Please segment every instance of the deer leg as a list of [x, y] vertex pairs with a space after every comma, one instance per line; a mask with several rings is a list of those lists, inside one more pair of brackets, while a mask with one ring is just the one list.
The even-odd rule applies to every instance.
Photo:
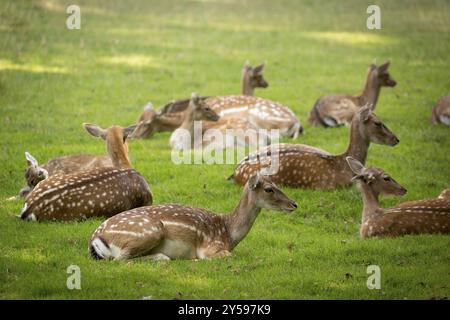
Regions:
[[158, 253], [154, 254], [146, 256], [136, 258], [133, 260], [140, 261], [152, 260], [155, 261], [166, 261], [171, 260], [171, 258], [161, 253]]

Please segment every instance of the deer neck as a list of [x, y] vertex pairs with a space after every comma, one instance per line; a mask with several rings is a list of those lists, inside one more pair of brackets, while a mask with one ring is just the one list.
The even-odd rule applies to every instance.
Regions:
[[348, 147], [346, 152], [342, 156], [344, 163], [346, 160], [344, 159], [348, 156], [350, 156], [364, 164], [366, 160], [369, 146], [370, 145], [370, 141], [366, 136], [361, 133], [360, 126], [360, 121], [352, 121], [350, 132], [350, 139]]
[[365, 183], [360, 182], [359, 181], [358, 186], [361, 191], [363, 202], [363, 208], [362, 223], [363, 223], [369, 219], [378, 216], [377, 209], [379, 209], [379, 199], [378, 201], [379, 194], [374, 191], [369, 185]]
[[108, 140], [107, 148], [109, 156], [114, 166], [118, 168], [132, 168], [130, 161], [128, 157], [128, 145], [126, 141], [124, 143], [122, 137], [116, 137], [113, 139]]
[[247, 71], [244, 71], [242, 76], [241, 85], [241, 94], [244, 95], [249, 96], [253, 96], [254, 92], [254, 88], [252, 87], [250, 82], [250, 78]]
[[362, 106], [366, 104], [370, 104], [373, 105], [372, 109], [375, 109], [376, 104], [380, 93], [381, 87], [379, 82], [370, 72], [367, 77], [364, 89], [362, 93], [359, 98], [360, 102], [360, 106]]
[[231, 241], [231, 248], [233, 248], [247, 235], [251, 228], [254, 222], [261, 210], [261, 208], [256, 205], [256, 201], [247, 187], [246, 187], [238, 205], [230, 215], [224, 216], [225, 223], [229, 232], [230, 237]]

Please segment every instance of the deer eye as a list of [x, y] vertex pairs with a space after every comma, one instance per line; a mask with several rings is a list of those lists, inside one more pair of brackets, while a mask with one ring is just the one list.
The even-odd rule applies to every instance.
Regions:
[[384, 181], [389, 181], [392, 179], [390, 177], [386, 176], [387, 177], [383, 177]]
[[270, 188], [266, 188], [263, 190], [267, 193], [273, 193], [274, 192], [273, 188], [272, 188], [268, 187]]
[[377, 127], [381, 127], [382, 125], [382, 123], [380, 122], [375, 122], [375, 124]]

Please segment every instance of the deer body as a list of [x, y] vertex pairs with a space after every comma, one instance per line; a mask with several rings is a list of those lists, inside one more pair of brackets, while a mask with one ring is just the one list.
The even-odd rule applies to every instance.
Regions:
[[350, 123], [355, 113], [364, 105], [371, 105], [373, 110], [375, 110], [380, 92], [382, 86], [392, 87], [396, 86], [396, 82], [388, 73], [389, 62], [388, 62], [380, 66], [371, 65], [368, 72], [365, 86], [362, 94], [358, 96], [344, 95], [325, 96], [318, 99], [310, 113], [309, 121], [312, 125], [316, 125], [320, 124], [324, 126], [332, 127]]
[[[199, 97], [223, 119], [228, 118], [234, 120], [237, 118], [246, 119], [249, 123], [248, 127], [252, 126], [259, 129], [279, 129], [281, 135], [290, 136], [296, 138], [304, 131], [300, 122], [293, 112], [287, 107], [277, 102], [252, 96], [254, 89], [258, 87], [266, 88], [268, 85], [267, 81], [263, 78], [262, 73], [263, 65], [253, 68], [245, 66], [243, 70], [242, 83], [242, 95], [207, 97]], [[142, 128], [138, 130], [137, 137], [145, 138], [150, 136], [154, 133], [160, 131], [172, 131], [180, 127], [185, 118], [184, 113], [189, 104], [189, 99], [173, 101], [159, 110], [158, 115], [154, 117], [151, 113], [147, 112], [147, 116], [143, 113], [138, 121], [143, 123]]]
[[51, 176], [38, 184], [27, 197], [20, 217], [25, 220], [41, 221], [50, 220], [54, 221], [80, 219], [96, 216], [109, 216], [127, 210], [152, 203], [152, 194], [146, 181], [139, 173], [132, 169], [128, 156], [127, 137], [134, 131], [135, 126], [124, 128], [114, 126], [105, 130], [93, 125], [86, 124], [85, 128], [95, 136], [101, 137], [107, 141], [108, 153], [114, 167], [100, 168], [69, 174], [58, 174]]
[[450, 126], [450, 95], [448, 95], [441, 98], [433, 109], [432, 114], [432, 123], [435, 124], [441, 123]]
[[450, 233], [450, 198], [446, 197], [414, 201], [403, 203], [392, 208], [386, 209], [380, 208], [378, 199], [380, 194], [395, 195], [400, 196], [406, 194], [406, 189], [401, 186], [380, 168], [364, 168], [363, 164], [350, 157], [347, 160], [349, 165], [356, 176], [352, 179], [357, 182], [361, 191], [364, 205], [360, 233], [361, 237], [386, 236], [390, 236], [394, 237], [409, 234], [442, 233], [446, 234]]
[[238, 205], [232, 213], [228, 215], [215, 214], [207, 210], [174, 204], [143, 207], [121, 213], [107, 220], [93, 233], [89, 246], [89, 250], [93, 258], [122, 260], [143, 257], [154, 259], [207, 259], [227, 256], [248, 233], [262, 208], [289, 211], [295, 210], [297, 204], [288, 198], [266, 178], [254, 176], [245, 189]]
[[304, 145], [292, 144], [281, 144], [264, 148], [257, 152], [246, 157], [236, 168], [232, 177], [236, 183], [243, 185], [253, 173], [265, 169], [271, 165], [272, 153], [278, 154], [278, 171], [270, 177], [277, 184], [295, 187], [319, 189], [333, 189], [350, 185], [353, 175], [346, 163], [346, 157], [351, 156], [364, 163], [366, 159], [370, 142], [395, 146], [399, 141], [395, 135], [374, 115], [369, 107], [364, 107], [354, 116], [350, 132], [350, 141], [346, 152], [339, 155], [332, 155], [320, 149]]

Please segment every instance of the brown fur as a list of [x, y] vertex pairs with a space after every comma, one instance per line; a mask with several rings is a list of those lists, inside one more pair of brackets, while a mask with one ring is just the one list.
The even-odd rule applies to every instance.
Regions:
[[431, 120], [433, 124], [437, 124], [441, 123], [443, 124], [450, 125], [450, 95], [448, 95], [441, 98], [433, 109], [432, 112], [432, 120]]

